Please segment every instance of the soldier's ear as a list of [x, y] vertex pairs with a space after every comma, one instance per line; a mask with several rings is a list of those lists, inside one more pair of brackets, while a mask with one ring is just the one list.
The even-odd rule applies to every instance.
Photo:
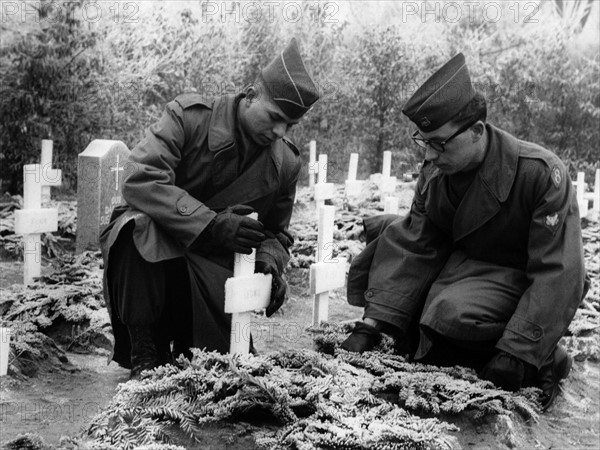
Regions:
[[476, 142], [480, 140], [484, 134], [485, 130], [485, 123], [480, 120], [471, 126], [471, 130], [473, 139], [473, 142]]
[[245, 97], [247, 102], [252, 102], [258, 99], [258, 91], [256, 85], [252, 84], [245, 88]]

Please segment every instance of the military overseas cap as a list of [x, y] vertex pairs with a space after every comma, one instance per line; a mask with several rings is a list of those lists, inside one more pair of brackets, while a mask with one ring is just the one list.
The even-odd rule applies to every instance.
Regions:
[[464, 55], [460, 52], [433, 74], [412, 96], [405, 105], [402, 111], [421, 131], [427, 132], [435, 130], [451, 120], [459, 111], [465, 107], [475, 94], [471, 81]]
[[262, 80], [271, 98], [281, 109], [286, 115], [293, 119], [298, 119], [309, 110], [319, 97], [317, 88], [307, 71], [301, 57], [296, 39], [294, 37], [287, 47], [264, 68], [261, 73]]

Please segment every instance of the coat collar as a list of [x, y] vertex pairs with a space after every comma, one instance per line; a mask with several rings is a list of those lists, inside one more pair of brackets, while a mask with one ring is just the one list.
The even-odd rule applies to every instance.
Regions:
[[503, 203], [507, 199], [515, 179], [519, 155], [519, 141], [513, 136], [489, 124], [486, 125], [488, 140], [488, 147], [486, 156], [479, 171], [479, 177], [498, 201]]
[[480, 227], [497, 214], [500, 209], [500, 204], [508, 198], [516, 176], [520, 148], [519, 141], [511, 135], [487, 123], [486, 127], [488, 138], [488, 143], [486, 155], [477, 175], [462, 200], [454, 216], [453, 229], [454, 240], [458, 241]]
[[209, 202], [215, 207], [230, 204], [247, 202], [268, 194], [278, 187], [281, 169], [283, 162], [283, 144], [281, 140], [275, 141], [272, 145], [256, 158], [253, 164], [242, 173], [238, 173], [239, 159], [239, 148], [236, 140], [237, 112], [238, 101], [242, 95], [237, 96], [231, 95], [222, 96], [214, 100], [208, 135], [208, 148], [214, 155], [211, 171], [212, 180], [217, 192]]

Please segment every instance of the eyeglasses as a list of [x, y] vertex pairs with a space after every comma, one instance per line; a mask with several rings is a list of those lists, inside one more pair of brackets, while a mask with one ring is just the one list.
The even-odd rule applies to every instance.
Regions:
[[419, 130], [415, 131], [411, 137], [412, 139], [419, 147], [427, 149], [428, 147], [440, 153], [445, 152], [445, 145], [450, 141], [471, 127], [475, 123], [470, 123], [462, 127], [449, 137], [443, 140], [444, 141], [430, 140], [426, 139], [421, 136]]

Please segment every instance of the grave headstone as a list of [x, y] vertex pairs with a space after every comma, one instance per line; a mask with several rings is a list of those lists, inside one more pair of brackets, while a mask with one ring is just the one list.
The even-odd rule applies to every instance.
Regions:
[[121, 191], [124, 179], [135, 170], [135, 165], [127, 160], [130, 152], [124, 142], [112, 140], [94, 140], [88, 146], [78, 157], [77, 227], [76, 254], [88, 249], [96, 249], [99, 245], [99, 237], [102, 231], [108, 226], [113, 209], [123, 202]]

